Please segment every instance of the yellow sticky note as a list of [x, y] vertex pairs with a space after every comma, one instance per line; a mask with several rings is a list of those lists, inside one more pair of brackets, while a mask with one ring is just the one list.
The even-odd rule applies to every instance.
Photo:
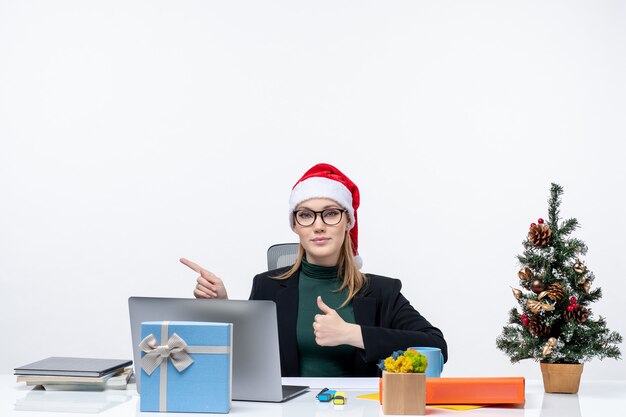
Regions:
[[[486, 407], [483, 405], [428, 405], [429, 407], [436, 408], [446, 409], [460, 411], [471, 410], [479, 408]], [[356, 398], [368, 400], [372, 400], [379, 401], [379, 393], [373, 393], [369, 394], [365, 394], [357, 396]]]
[[365, 394], [357, 396], [356, 398], [371, 400], [375, 400], [378, 401], [379, 399], [379, 393], [373, 393], [371, 394]]

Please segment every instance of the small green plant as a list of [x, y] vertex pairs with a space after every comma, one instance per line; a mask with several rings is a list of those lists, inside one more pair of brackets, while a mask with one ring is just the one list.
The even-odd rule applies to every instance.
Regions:
[[428, 365], [427, 357], [415, 350], [408, 349], [405, 351], [400, 350], [392, 353], [392, 355], [379, 362], [378, 366], [381, 370], [393, 373], [424, 373]]

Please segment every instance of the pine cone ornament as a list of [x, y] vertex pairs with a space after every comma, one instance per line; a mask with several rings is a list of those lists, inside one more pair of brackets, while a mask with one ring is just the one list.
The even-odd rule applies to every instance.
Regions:
[[569, 308], [564, 311], [563, 315], [566, 320], [576, 320], [580, 324], [586, 321], [589, 315], [589, 311], [585, 308], [580, 306], [581, 305], [576, 305], [576, 307], [570, 310]]
[[540, 247], [545, 247], [549, 242], [551, 235], [551, 231], [550, 227], [546, 224], [535, 224], [530, 227], [528, 234], [528, 238], [533, 245]]
[[542, 337], [547, 335], [551, 332], [549, 326], [547, 326], [543, 317], [538, 315], [536, 315], [532, 317], [531, 316], [528, 326], [529, 331], [533, 336]]
[[553, 301], [557, 301], [563, 298], [565, 295], [564, 287], [559, 283], [553, 283], [548, 286], [546, 291], [546, 295], [549, 299]]

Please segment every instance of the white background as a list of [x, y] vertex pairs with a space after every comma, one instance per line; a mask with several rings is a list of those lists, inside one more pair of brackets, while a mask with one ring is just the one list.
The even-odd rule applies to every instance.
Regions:
[[[182, 255], [203, 265], [225, 279], [231, 298], [248, 298], [252, 276], [266, 268], [265, 250], [273, 243], [295, 241], [286, 217], [290, 189], [306, 169], [318, 162], [334, 163], [361, 187], [360, 249], [365, 271], [401, 278], [406, 295], [420, 312], [444, 331], [451, 355], [443, 376], [539, 375], [538, 365], [530, 360], [513, 366], [494, 343], [515, 303], [509, 287], [518, 285], [516, 258], [530, 223], [546, 216], [551, 181], [564, 186], [562, 217], [577, 217], [582, 227], [574, 234], [590, 246], [585, 261], [605, 295], [592, 309], [607, 318], [609, 327], [626, 336], [624, 317], [626, 205], [624, 151], [626, 100], [626, 5], [620, 1], [207, 1], [0, 1], [0, 334], [2, 338], [0, 373], [12, 373], [12, 368], [48, 356], [132, 357], [126, 298], [132, 295], [191, 297], [196, 274], [177, 262]], [[625, 378], [624, 361], [593, 361], [585, 366], [586, 379]]]

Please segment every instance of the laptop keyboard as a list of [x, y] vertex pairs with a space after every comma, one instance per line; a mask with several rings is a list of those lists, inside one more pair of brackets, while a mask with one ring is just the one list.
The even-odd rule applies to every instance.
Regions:
[[282, 385], [282, 389], [283, 399], [286, 399], [296, 394], [301, 393], [307, 392], [307, 386]]

